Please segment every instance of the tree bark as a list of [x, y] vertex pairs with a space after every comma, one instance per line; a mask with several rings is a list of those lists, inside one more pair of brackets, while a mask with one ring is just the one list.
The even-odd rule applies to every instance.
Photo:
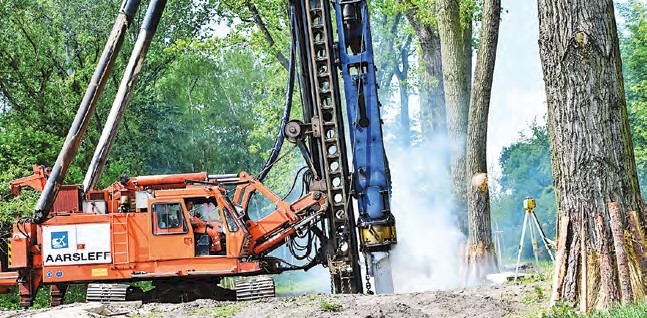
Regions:
[[420, 108], [421, 114], [422, 140], [427, 142], [431, 140], [436, 136], [445, 136], [447, 133], [445, 103], [444, 88], [444, 84], [442, 72], [441, 47], [440, 40], [437, 30], [427, 25], [421, 23], [414, 18], [418, 8], [411, 6], [406, 14], [407, 19], [413, 28], [420, 43], [425, 72], [423, 89]]
[[581, 278], [577, 269], [582, 252], [577, 234], [582, 221], [586, 223], [586, 250], [589, 255], [599, 251], [600, 266], [593, 271], [587, 271], [588, 275], [601, 275], [602, 287], [596, 304], [587, 303], [587, 308], [594, 307], [603, 308], [615, 302], [618, 298], [612, 285], [618, 278], [618, 267], [608, 265], [616, 259], [612, 240], [606, 237], [606, 228], [610, 228], [610, 214], [607, 204], [617, 202], [621, 230], [625, 231], [627, 226], [622, 223], [627, 211], [638, 211], [639, 187], [627, 114], [617, 30], [612, 0], [538, 0], [540, 57], [542, 64], [548, 107], [548, 121], [554, 185], [560, 216], [571, 220], [566, 231], [568, 238], [558, 240], [565, 243], [565, 261], [555, 263], [557, 273], [566, 272], [563, 281], [556, 280], [553, 288], [557, 293], [552, 300], [564, 299], [577, 304], [580, 297], [578, 290]]
[[473, 33], [473, 23], [470, 18], [467, 25], [463, 31], [463, 38], [465, 49], [466, 68], [468, 80], [467, 79], [468, 85], [468, 96], [471, 96], [473, 83], [472, 82], [472, 69], [473, 45], [472, 41]]
[[[595, 223], [597, 238], [598, 236], [597, 248], [600, 260], [599, 264], [600, 280], [602, 284], [599, 295], [597, 307], [601, 309], [610, 306], [618, 301], [618, 291], [616, 282], [617, 276], [614, 270], [614, 264], [610, 247], [612, 244], [609, 239], [605, 227], [605, 221], [601, 214], [597, 214], [595, 217]], [[556, 297], [553, 301], [558, 300]]]
[[464, 38], [460, 22], [459, 0], [439, 0], [436, 2], [437, 8], [437, 18], [441, 47], [441, 51], [446, 108], [448, 139], [450, 147], [450, 160], [455, 212], [458, 218], [458, 225], [463, 233], [467, 233], [467, 208], [466, 195], [467, 189], [466, 166], [466, 151], [468, 112], [470, 102]]
[[492, 240], [490, 213], [490, 202], [488, 184], [486, 148], [487, 150], [487, 127], [494, 68], [496, 57], [501, 6], [501, 0], [487, 0], [483, 2], [481, 40], [477, 58], [474, 83], [471, 93], [469, 112], [469, 122], [467, 136], [467, 174], [472, 177], [472, 181], [468, 186], [468, 212], [470, 249], [468, 263], [477, 265], [470, 268], [479, 268], [478, 273], [471, 273], [470, 277], [482, 279], [488, 274], [498, 272], [495, 249]]
[[621, 219], [619, 207], [617, 202], [613, 202], [609, 204], [610, 223], [614, 242], [615, 252], [618, 270], [618, 275], [620, 284], [621, 298], [623, 303], [630, 303], [633, 299], [633, 290], [631, 284], [631, 278], [629, 272], [629, 263], [626, 249], [624, 241], [624, 227]]

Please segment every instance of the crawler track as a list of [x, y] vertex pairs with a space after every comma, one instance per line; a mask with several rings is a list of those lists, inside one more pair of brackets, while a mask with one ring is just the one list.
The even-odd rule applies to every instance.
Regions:
[[180, 280], [156, 281], [152, 284], [156, 287], [146, 293], [139, 287], [126, 284], [89, 284], [87, 288], [86, 301], [106, 303], [133, 301], [141, 301], [147, 303], [180, 303], [193, 301], [199, 299], [208, 299], [234, 301], [232, 300], [245, 301], [275, 297], [275, 285], [272, 277], [262, 276], [258, 277], [240, 278], [236, 280], [236, 286], [235, 290], [223, 288], [217, 285], [217, 281], [184, 281]]

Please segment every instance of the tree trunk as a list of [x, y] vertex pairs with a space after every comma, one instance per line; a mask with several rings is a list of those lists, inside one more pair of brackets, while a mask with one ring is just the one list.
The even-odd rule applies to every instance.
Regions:
[[[627, 113], [617, 31], [612, 0], [538, 0], [540, 32], [539, 36], [540, 52], [547, 97], [551, 155], [555, 191], [558, 205], [559, 217], [571, 219], [566, 223], [569, 229], [560, 229], [558, 241], [564, 244], [564, 259], [556, 263], [555, 273], [564, 273], [564, 278], [555, 280], [553, 301], [563, 299], [576, 303], [583, 297], [579, 287], [583, 279], [578, 268], [582, 251], [578, 234], [582, 225], [586, 230], [586, 252], [589, 265], [595, 265], [598, 261], [600, 266], [589, 266], [587, 282], [595, 281], [599, 277], [602, 284], [597, 299], [587, 299], [587, 310], [594, 307], [603, 308], [617, 301], [619, 297], [615, 282], [619, 281], [619, 272], [616, 263], [616, 251], [611, 234], [609, 203], [616, 202], [619, 215], [616, 224], [622, 233], [612, 233], [618, 238], [629, 229], [624, 222], [627, 211], [638, 211], [640, 194]], [[634, 258], [628, 260], [630, 267], [641, 268]], [[633, 277], [629, 277], [631, 287], [636, 285]], [[593, 258], [599, 252], [599, 259]]]
[[417, 8], [413, 7], [407, 11], [406, 16], [408, 20], [415, 32], [421, 46], [422, 58], [425, 69], [423, 91], [421, 94], [421, 102], [420, 109], [422, 116], [421, 120], [422, 134], [422, 138], [423, 142], [432, 140], [436, 136], [445, 136], [447, 132], [446, 119], [444, 89], [444, 83], [442, 73], [442, 67], [440, 39], [436, 30], [415, 20], [415, 16]]
[[408, 84], [405, 79], [405, 81], [399, 80], [399, 90], [401, 111], [400, 116], [401, 134], [400, 138], [402, 145], [406, 149], [410, 146], [411, 142], [410, 125], [409, 110], [408, 99], [409, 101]]
[[501, 6], [501, 0], [488, 0], [483, 2], [481, 37], [477, 59], [474, 83], [471, 94], [467, 140], [467, 173], [473, 180], [468, 186], [468, 205], [469, 239], [470, 244], [468, 262], [469, 268], [474, 269], [470, 275], [471, 280], [482, 280], [486, 274], [498, 272], [495, 249], [492, 240], [492, 236], [490, 216], [490, 202], [488, 186], [487, 164], [486, 149], [488, 116], [498, 40], [498, 36]]
[[399, 138], [403, 147], [408, 148], [411, 143], [411, 135], [409, 111], [409, 94], [408, 92], [409, 86], [407, 81], [409, 68], [409, 52], [408, 48], [411, 42], [411, 36], [405, 42], [399, 53], [399, 59], [401, 60], [402, 68], [401, 70], [397, 64], [394, 71], [394, 72], [398, 80], [399, 87], [400, 103], [401, 108], [400, 115], [400, 130], [401, 130]]
[[463, 32], [463, 39], [465, 47], [466, 68], [468, 80], [467, 79], [468, 85], [468, 96], [471, 96], [472, 90], [472, 68], [473, 46], [472, 40], [473, 34], [473, 30], [472, 23], [471, 18]]
[[466, 148], [469, 101], [469, 92], [464, 37], [460, 22], [459, 5], [459, 0], [440, 0], [436, 1], [437, 9], [437, 17], [441, 48], [441, 53], [443, 69], [443, 77], [445, 88], [445, 95], [448, 139], [450, 147], [451, 164], [451, 173], [453, 185], [453, 193], [455, 204], [455, 211], [458, 218], [458, 225], [463, 233], [467, 233], [467, 211], [466, 194], [467, 190], [466, 165]]

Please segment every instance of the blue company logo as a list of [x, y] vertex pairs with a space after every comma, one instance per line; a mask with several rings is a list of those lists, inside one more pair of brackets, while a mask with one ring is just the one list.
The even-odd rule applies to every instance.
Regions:
[[47, 271], [46, 276], [48, 278], [52, 278], [53, 276], [52, 272], [51, 271]]
[[57, 278], [59, 278], [63, 277], [63, 272], [61, 271], [57, 271], [55, 275], [56, 275]]
[[67, 248], [68, 246], [68, 231], [62, 231], [60, 232], [52, 232], [51, 235], [51, 245], [53, 249], [58, 249]]

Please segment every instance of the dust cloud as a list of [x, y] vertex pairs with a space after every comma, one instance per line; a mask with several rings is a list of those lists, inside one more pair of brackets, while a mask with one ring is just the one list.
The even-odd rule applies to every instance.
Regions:
[[398, 242], [391, 254], [394, 288], [396, 293], [416, 292], [442, 290], [459, 287], [462, 283], [459, 273], [459, 264], [458, 247], [464, 237], [457, 227], [455, 218], [452, 213], [453, 204], [451, 194], [452, 184], [446, 164], [446, 160], [450, 148], [445, 138], [439, 137], [434, 140], [404, 149], [397, 146], [387, 148], [392, 179], [392, 189], [391, 208], [396, 220]]

